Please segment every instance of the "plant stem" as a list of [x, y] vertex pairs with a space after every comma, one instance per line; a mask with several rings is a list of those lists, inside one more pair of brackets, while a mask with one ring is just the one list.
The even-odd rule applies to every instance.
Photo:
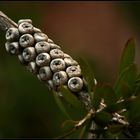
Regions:
[[17, 27], [18, 25], [6, 15], [1, 11], [0, 12], [0, 29], [4, 31], [8, 30], [10, 27]]

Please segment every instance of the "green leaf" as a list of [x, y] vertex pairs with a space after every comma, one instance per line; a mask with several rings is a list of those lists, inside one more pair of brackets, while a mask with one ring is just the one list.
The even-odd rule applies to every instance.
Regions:
[[54, 90], [53, 93], [54, 99], [55, 99], [57, 104], [59, 108], [66, 117], [70, 120], [71, 120], [71, 118], [65, 108], [62, 102], [61, 101], [59, 96], [57, 95], [58, 93], [57, 94]]
[[118, 97], [122, 97], [122, 90], [121, 92], [122, 89], [122, 85], [123, 87], [124, 83], [129, 86], [130, 89], [133, 89], [135, 82], [137, 74], [137, 68], [135, 64], [132, 64], [130, 65], [123, 70], [119, 76], [114, 86], [114, 88], [115, 92]]
[[103, 110], [110, 113], [113, 113], [121, 110], [125, 108], [125, 102], [121, 102], [119, 103], [115, 103], [110, 106], [108, 106]]
[[128, 118], [130, 121], [131, 122], [135, 121], [133, 122], [139, 122], [140, 120], [140, 96], [137, 96], [133, 101], [129, 102], [129, 114]]
[[85, 110], [84, 107], [84, 105], [80, 102], [76, 96], [76, 95], [73, 94], [75, 93], [70, 92], [69, 89], [65, 88], [67, 87], [62, 86], [60, 90], [65, 100], [70, 104], [71, 104], [72, 107], [79, 110], [82, 110], [80, 109]]
[[136, 79], [134, 87], [134, 95], [140, 95], [140, 73], [139, 73]]
[[105, 126], [111, 121], [112, 117], [112, 115], [110, 113], [103, 111], [100, 112], [95, 114], [94, 120], [97, 124], [101, 126]]
[[86, 115], [87, 111], [85, 108], [84, 104], [79, 101], [79, 100], [74, 93], [70, 92], [70, 90], [63, 86], [61, 87], [59, 92], [54, 92], [56, 91], [52, 92], [55, 94], [53, 94], [57, 104], [61, 111], [68, 119], [69, 120], [78, 119]]
[[120, 85], [120, 90], [122, 94], [123, 99], [126, 99], [130, 97], [133, 93], [132, 89], [130, 89], [130, 88], [126, 83], [122, 83], [121, 87]]
[[134, 62], [135, 56], [135, 48], [136, 50], [135, 40], [133, 39], [129, 39], [126, 44], [123, 50], [120, 62], [120, 66], [119, 73], [120, 75], [124, 69]]
[[92, 68], [90, 66], [84, 58], [80, 57], [79, 56], [78, 61], [79, 62], [82, 72], [83, 76], [87, 82], [88, 90], [88, 91], [90, 94], [91, 100], [93, 97], [93, 89], [95, 88], [96, 84], [93, 72]]
[[96, 108], [94, 109], [98, 109], [98, 107], [102, 98], [104, 98], [105, 104], [108, 106], [110, 106], [116, 102], [117, 100], [115, 93], [112, 87], [108, 84], [101, 84], [97, 85], [96, 89], [95, 89], [93, 101], [93, 106]]

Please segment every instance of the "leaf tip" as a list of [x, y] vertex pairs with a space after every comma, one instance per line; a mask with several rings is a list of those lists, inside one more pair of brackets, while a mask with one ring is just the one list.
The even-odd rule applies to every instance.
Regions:
[[134, 42], [135, 44], [136, 40], [135, 37], [130, 37], [126, 43], [125, 46], [129, 46], [127, 45], [131, 42]]

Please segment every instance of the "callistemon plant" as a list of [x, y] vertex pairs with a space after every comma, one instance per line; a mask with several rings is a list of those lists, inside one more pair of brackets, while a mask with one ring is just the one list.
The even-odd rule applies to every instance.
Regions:
[[71, 96], [71, 101], [69, 98], [69, 103], [73, 102], [74, 97], [76, 97], [76, 102], [81, 102], [84, 106], [87, 114], [82, 120], [76, 121], [70, 120], [75, 125], [66, 133], [60, 137], [68, 137], [72, 133], [81, 128], [80, 138], [136, 138], [140, 137], [140, 109], [139, 111], [140, 99], [139, 95], [140, 89], [140, 77], [137, 68], [135, 63], [134, 65], [135, 49], [135, 43], [134, 39], [128, 40], [124, 49], [121, 59], [119, 72], [118, 77], [113, 87], [109, 84], [98, 84], [94, 77], [92, 72], [88, 65], [81, 59], [76, 61], [72, 57], [62, 50], [62, 48], [58, 45], [44, 33], [39, 29], [33, 25], [31, 19], [21, 19], [16, 23], [4, 14], [5, 13], [0, 12], [0, 27], [5, 33], [5, 48], [8, 53], [12, 55], [15, 55], [22, 65], [23, 65], [41, 81], [45, 85], [50, 89], [55, 95], [58, 105], [63, 112], [67, 112], [66, 108], [60, 103], [62, 102], [61, 98], [66, 99]]

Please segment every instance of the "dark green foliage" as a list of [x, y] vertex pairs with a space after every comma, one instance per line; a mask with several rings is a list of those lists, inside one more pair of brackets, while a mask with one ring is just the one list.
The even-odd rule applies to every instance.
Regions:
[[[119, 99], [122, 95], [122, 93], [124, 89], [125, 87], [125, 89], [128, 88], [127, 90], [133, 90], [133, 89], [137, 75], [137, 69], [135, 64], [130, 64], [128, 67], [124, 68], [124, 69], [119, 76], [114, 86], [114, 91], [115, 89], [116, 94], [118, 97]], [[124, 92], [123, 94], [124, 96], [128, 96], [128, 95], [124, 95]], [[126, 93], [128, 94], [128, 92]]]
[[78, 117], [82, 116], [86, 114], [86, 111], [83, 105], [76, 97], [76, 96], [63, 86], [62, 85], [60, 92], [61, 95], [62, 93], [62, 96], [59, 96], [58, 93], [54, 92], [54, 96], [57, 103], [60, 109], [65, 115], [67, 118], [71, 120], [75, 118], [80, 118]]
[[[128, 138], [135, 137], [136, 137], [140, 134], [135, 134], [134, 131], [138, 133], [139, 128], [140, 128], [139, 124], [140, 120], [140, 108], [139, 110], [140, 104], [140, 97], [138, 96], [140, 87], [140, 73], [138, 76], [138, 72], [136, 64], [134, 64], [135, 52], [135, 47], [136, 49], [135, 43], [133, 39], [130, 39], [126, 44], [121, 57], [119, 72], [118, 77], [112, 90], [111, 87], [107, 86], [97, 86], [94, 97], [95, 97], [93, 101], [96, 108], [96, 110], [99, 105], [99, 101], [100, 103], [101, 98], [104, 98], [106, 106], [100, 113], [106, 111], [106, 113], [104, 113], [104, 117], [100, 117], [100, 115], [96, 115], [96, 120], [100, 118], [100, 120], [97, 124], [105, 124], [103, 120], [106, 120], [106, 126], [108, 126], [108, 129], [106, 130], [102, 136], [105, 138], [125, 138], [130, 137]], [[125, 121], [129, 122], [129, 126], [118, 123], [114, 124], [109, 121], [109, 116], [107, 112], [111, 114], [117, 112], [121, 115], [123, 116]], [[125, 111], [121, 113], [122, 109], [126, 109]], [[112, 95], [115, 93], [114, 97]], [[116, 99], [117, 96], [117, 101]]]
[[101, 84], [103, 85], [98, 84], [100, 85], [97, 85], [96, 89], [95, 89], [93, 101], [93, 106], [97, 109], [99, 105], [102, 98], [104, 98], [104, 102], [108, 105], [106, 106], [110, 106], [116, 102], [117, 100], [115, 93], [113, 89], [110, 85], [106, 84]]
[[135, 40], [133, 39], [129, 39], [126, 44], [123, 50], [120, 62], [119, 74], [121, 74], [124, 69], [130, 65], [133, 64], [135, 57], [135, 48], [136, 48], [135, 44]]
[[[136, 65], [134, 62], [135, 58], [135, 47], [136, 49], [135, 43], [133, 39], [129, 39], [125, 46], [125, 47], [122, 54], [120, 62], [120, 66], [118, 76], [114, 85], [111, 85], [107, 83], [102, 83], [95, 84], [94, 77], [92, 72], [88, 65], [82, 60], [84, 59], [80, 59], [80, 66], [81, 64], [83, 74], [86, 80], [87, 80], [89, 92], [91, 97], [92, 105], [94, 109], [95, 112], [93, 114], [90, 119], [88, 117], [88, 123], [81, 125], [82, 129], [81, 129], [79, 134], [79, 138], [87, 138], [87, 135], [92, 134], [94, 135], [94, 138], [139, 138], [140, 136], [140, 97], [139, 92], [140, 94], [140, 75]], [[73, 94], [69, 93], [68, 93], [67, 89], [63, 88], [62, 88], [65, 98], [70, 104], [79, 110], [81, 105], [77, 100]], [[95, 126], [91, 130], [91, 124], [93, 123]]]
[[130, 122], [136, 122], [134, 123], [140, 122], [140, 96], [137, 96], [136, 99], [135, 99], [129, 103], [129, 114], [128, 118]]
[[97, 124], [101, 126], [106, 126], [110, 121], [112, 117], [113, 116], [109, 113], [105, 111], [102, 111], [98, 113], [97, 112], [94, 119]]
[[86, 61], [84, 58], [80, 57], [77, 59], [80, 61], [78, 61], [82, 70], [83, 77], [86, 79], [87, 83], [88, 89], [91, 99], [93, 98], [93, 89], [94, 89], [96, 85], [93, 72], [90, 66]]

